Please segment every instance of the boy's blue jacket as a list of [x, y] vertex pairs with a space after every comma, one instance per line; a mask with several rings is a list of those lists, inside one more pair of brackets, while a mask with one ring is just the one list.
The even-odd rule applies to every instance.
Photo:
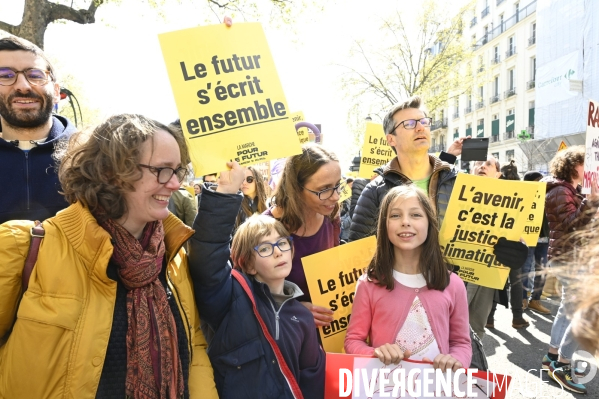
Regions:
[[[202, 192], [199, 211], [193, 226], [195, 233], [189, 242], [189, 264], [200, 316], [216, 333], [209, 345], [208, 352], [215, 374], [215, 381], [220, 398], [274, 399], [293, 398], [291, 391], [277, 363], [275, 355], [264, 335], [252, 309], [252, 303], [241, 286], [231, 275], [229, 242], [242, 197], [241, 195], [227, 195], [211, 191], [205, 188]], [[295, 299], [289, 299], [278, 309], [270, 293], [268, 286], [244, 275], [254, 295], [258, 310], [296, 379], [305, 399], [320, 399], [324, 397], [325, 355], [317, 340], [317, 333], [311, 312]], [[287, 281], [285, 287], [296, 289], [295, 295], [301, 295], [301, 289]]]

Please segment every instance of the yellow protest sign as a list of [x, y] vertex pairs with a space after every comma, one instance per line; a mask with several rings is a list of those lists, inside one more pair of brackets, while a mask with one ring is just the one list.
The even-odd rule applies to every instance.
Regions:
[[525, 213], [525, 223], [524, 230], [522, 237], [525, 241], [527, 246], [536, 246], [539, 235], [541, 230], [544, 213], [545, 198], [546, 190], [546, 183], [534, 182], [521, 182], [524, 184], [530, 184], [536, 186], [536, 193], [533, 201], [531, 205], [531, 209]]
[[460, 173], [457, 177], [440, 231], [440, 242], [443, 254], [450, 263], [460, 266], [459, 275], [464, 281], [502, 290], [510, 270], [497, 261], [492, 249], [500, 237], [516, 241], [523, 237], [527, 218], [537, 191], [538, 185], [528, 183], [488, 178]]
[[387, 144], [382, 125], [373, 123], [367, 123], [361, 154], [361, 158], [358, 176], [359, 177], [370, 179], [374, 174], [375, 176], [374, 170], [390, 161], [395, 155], [391, 147]]
[[301, 150], [275, 66], [261, 25], [257, 23], [237, 23], [229, 28], [222, 24], [188, 29], [161, 34], [159, 39], [185, 138], [189, 146], [194, 170], [197, 176], [221, 170], [226, 161], [237, 160], [242, 166], [298, 154]]
[[[309, 132], [308, 133], [308, 128], [304, 127], [302, 127], [296, 131], [300, 144], [302, 145], [310, 141]], [[306, 121], [304, 117], [303, 112], [299, 111], [300, 112], [295, 112], [291, 114], [292, 121], [294, 125], [298, 122]]]
[[342, 180], [341, 182], [340, 189], [339, 198], [338, 202], [341, 203], [346, 200], [350, 198], [352, 193], [351, 194], [351, 189], [348, 185], [346, 180]]
[[313, 304], [329, 308], [334, 311], [334, 319], [329, 327], [320, 327], [319, 332], [323, 346], [326, 352], [343, 353], [343, 346], [346, 332], [350, 319], [357, 280], [365, 271], [374, 253], [376, 246], [376, 238], [372, 236], [302, 258], [302, 262]]

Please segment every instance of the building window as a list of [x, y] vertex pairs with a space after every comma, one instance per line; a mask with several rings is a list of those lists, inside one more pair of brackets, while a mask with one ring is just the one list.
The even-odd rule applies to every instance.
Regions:
[[491, 154], [498, 162], [499, 160], [499, 152], [495, 152]]
[[508, 162], [515, 158], [514, 151], [515, 150], [507, 150], [506, 153], [506, 161]]
[[513, 68], [508, 71], [508, 88], [509, 90], [513, 90], [514, 88], [514, 74], [515, 70]]
[[499, 77], [497, 74], [494, 79], [494, 89], [493, 93], [496, 97], [499, 93]]
[[502, 13], [499, 17], [499, 27], [500, 33], [503, 33], [504, 29], [504, 16]]
[[495, 64], [499, 63], [500, 61], [499, 46], [495, 46], [493, 49], [492, 58], [492, 63]]
[[529, 42], [529, 46], [535, 44], [536, 42], [536, 22], [533, 22], [531, 25], [531, 35], [528, 42]]
[[508, 48], [506, 52], [506, 58], [509, 57], [510, 57], [516, 53], [515, 39], [514, 36], [512, 36], [508, 38]]

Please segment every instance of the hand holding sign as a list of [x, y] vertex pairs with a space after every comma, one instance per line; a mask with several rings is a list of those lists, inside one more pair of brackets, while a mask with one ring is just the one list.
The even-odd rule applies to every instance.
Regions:
[[455, 372], [459, 369], [463, 368], [463, 364], [452, 356], [448, 354], [440, 354], [435, 357], [433, 361], [432, 361], [425, 356], [422, 360], [425, 362], [433, 363], [433, 367], [436, 369], [440, 369], [441, 371], [446, 372], [447, 370], [451, 370]]
[[220, 173], [220, 177], [217, 189], [216, 191], [221, 193], [230, 194], [234, 194], [238, 192], [240, 187], [243, 182], [245, 178], [245, 168], [241, 167], [237, 162], [233, 161], [234, 162], [227, 162], [227, 166], [230, 170], [223, 171]]
[[392, 344], [388, 343], [379, 347], [374, 350], [374, 354], [380, 361], [386, 365], [393, 364], [399, 364], [404, 358], [408, 358], [411, 354], [410, 351], [403, 352], [401, 348], [396, 344]]
[[309, 302], [301, 302], [313, 315], [316, 326], [317, 327], [330, 326], [330, 322], [333, 321], [333, 316], [334, 312], [327, 308], [320, 306], [315, 305]]

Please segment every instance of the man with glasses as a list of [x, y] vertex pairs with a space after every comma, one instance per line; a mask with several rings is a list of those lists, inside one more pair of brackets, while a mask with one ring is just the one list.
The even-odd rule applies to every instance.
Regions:
[[[387, 142], [397, 155], [387, 164], [375, 170], [378, 176], [366, 186], [359, 198], [352, 219], [349, 240], [354, 241], [375, 234], [378, 218], [379, 207], [384, 197], [391, 188], [408, 184], [414, 184], [426, 192], [433, 205], [440, 227], [443, 221], [458, 171], [453, 165], [429, 153], [430, 145], [430, 128], [432, 120], [421, 108], [421, 97], [415, 96], [395, 105], [384, 117], [383, 126]], [[495, 245], [494, 252], [502, 263], [509, 266], [519, 267], [525, 262], [528, 252], [527, 246], [519, 242], [502, 239]], [[455, 157], [461, 153], [464, 138], [456, 140], [448, 149], [448, 153], [441, 153], [441, 158], [455, 162]]]
[[44, 220], [69, 205], [59, 193], [60, 188], [56, 172], [53, 156], [57, 148], [62, 148], [75, 128], [66, 118], [52, 114], [53, 107], [59, 101], [60, 89], [54, 69], [40, 48], [25, 40], [13, 36], [0, 39], [0, 128], [1, 132], [0, 145], [0, 186], [5, 190], [0, 197], [0, 223], [15, 219]]
[[[369, 183], [362, 192], [353, 214], [350, 232], [350, 241], [360, 239], [375, 234], [379, 207], [386, 193], [393, 187], [414, 183], [428, 194], [437, 212], [439, 223], [442, 223], [458, 170], [451, 165], [428, 153], [430, 146], [430, 132], [431, 120], [421, 108], [421, 97], [414, 96], [401, 103], [394, 106], [386, 115], [383, 121], [383, 126], [388, 144], [392, 147], [397, 156], [387, 164], [375, 170], [379, 176]], [[454, 143], [447, 151], [461, 153], [461, 141]]]

